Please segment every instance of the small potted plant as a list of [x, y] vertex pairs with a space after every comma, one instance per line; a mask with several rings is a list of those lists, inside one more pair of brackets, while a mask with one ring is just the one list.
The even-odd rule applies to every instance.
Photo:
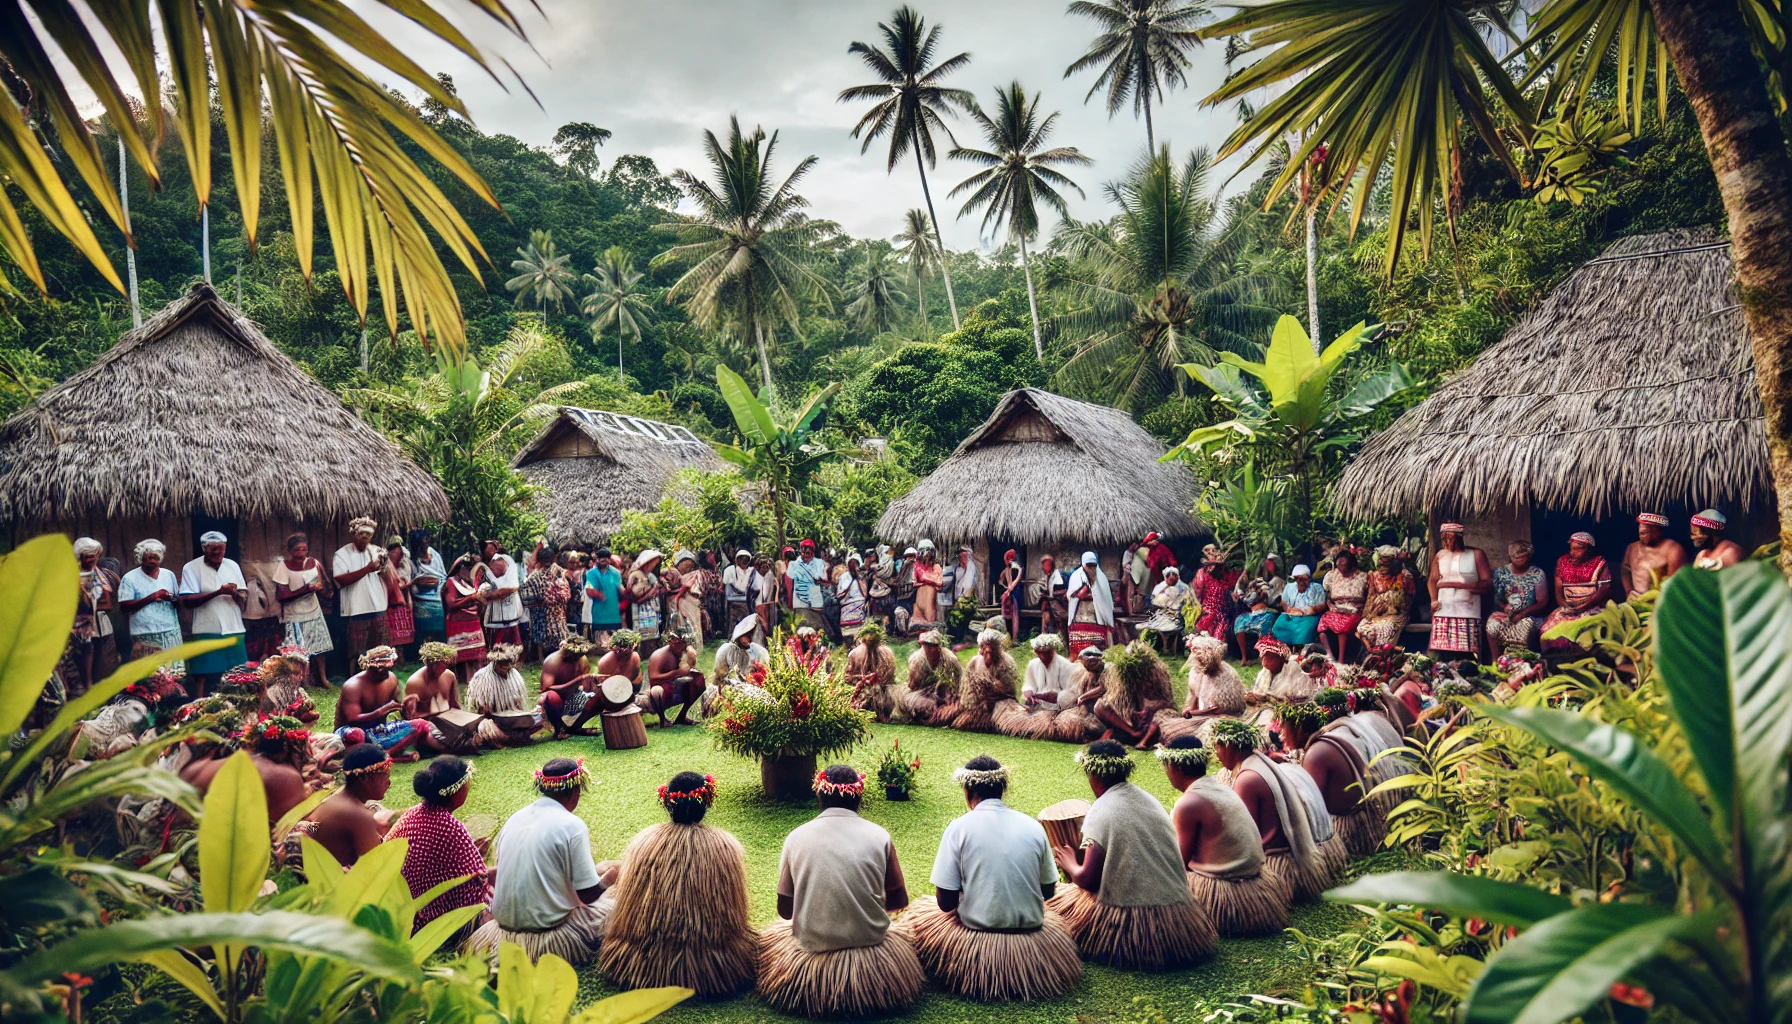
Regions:
[[759, 760], [764, 793], [775, 799], [805, 799], [811, 797], [817, 759], [849, 751], [868, 736], [871, 713], [851, 707], [852, 690], [839, 670], [829, 663], [812, 666], [786, 645], [780, 632], [769, 647], [769, 664], [754, 666], [745, 682], [725, 686], [706, 725], [720, 749]]
[[894, 741], [890, 749], [884, 752], [877, 768], [876, 775], [878, 782], [884, 786], [886, 799], [892, 801], [906, 801], [920, 768], [919, 756], [901, 751], [899, 739]]

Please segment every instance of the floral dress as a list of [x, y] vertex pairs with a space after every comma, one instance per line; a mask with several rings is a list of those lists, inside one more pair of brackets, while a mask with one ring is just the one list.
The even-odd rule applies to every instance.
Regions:
[[1397, 576], [1390, 576], [1378, 570], [1368, 574], [1368, 594], [1363, 607], [1362, 619], [1357, 628], [1357, 635], [1370, 650], [1384, 650], [1397, 645], [1409, 619], [1412, 595], [1416, 592], [1416, 582], [1411, 572], [1403, 568]]
[[1539, 619], [1535, 615], [1513, 618], [1513, 614], [1538, 602], [1540, 595], [1546, 593], [1547, 575], [1541, 567], [1530, 564], [1522, 574], [1514, 571], [1510, 565], [1502, 565], [1493, 571], [1493, 590], [1499, 607], [1490, 616], [1487, 626], [1487, 634], [1496, 655], [1509, 650], [1532, 649], [1539, 631]]
[[1328, 610], [1321, 616], [1319, 630], [1342, 636], [1353, 635], [1361, 621], [1363, 604], [1369, 586], [1368, 577], [1372, 574], [1357, 570], [1347, 577], [1335, 568], [1324, 579]]
[[1197, 622], [1197, 630], [1215, 638], [1223, 638], [1232, 605], [1232, 594], [1242, 573], [1237, 568], [1223, 568], [1216, 572], [1204, 565], [1195, 575], [1192, 585], [1195, 599], [1201, 604], [1202, 612]]
[[529, 609], [530, 641], [543, 656], [558, 649], [566, 633], [566, 606], [571, 597], [571, 587], [564, 575], [552, 567], [540, 567], [531, 572], [520, 588], [524, 606]]

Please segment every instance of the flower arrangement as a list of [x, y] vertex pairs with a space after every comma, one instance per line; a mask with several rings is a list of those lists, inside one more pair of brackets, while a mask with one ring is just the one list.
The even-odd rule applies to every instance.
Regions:
[[707, 726], [720, 749], [757, 759], [812, 756], [823, 757], [848, 751], [869, 736], [871, 713], [851, 707], [851, 689], [838, 669], [824, 662], [813, 671], [802, 656], [788, 647], [780, 633], [769, 648], [769, 664], [752, 668], [748, 685], [724, 687]]
[[310, 738], [309, 730], [297, 719], [283, 715], [276, 715], [258, 721], [248, 726], [244, 732], [244, 739], [252, 744], [267, 739], [284, 741], [290, 745], [308, 746]]
[[235, 666], [223, 674], [220, 687], [222, 693], [245, 695], [259, 693], [261, 675], [259, 662], [249, 662]]
[[894, 741], [890, 749], [883, 753], [876, 770], [876, 777], [879, 784], [889, 789], [910, 790], [917, 779], [921, 763], [918, 755], [906, 754], [900, 749], [900, 739]]
[[1326, 687], [1315, 692], [1310, 699], [1312, 704], [1325, 712], [1328, 720], [1342, 717], [1350, 712], [1349, 691], [1335, 687]]

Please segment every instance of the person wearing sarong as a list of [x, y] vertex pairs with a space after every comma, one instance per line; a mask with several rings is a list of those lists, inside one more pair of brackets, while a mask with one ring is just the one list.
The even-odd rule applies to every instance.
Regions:
[[1727, 517], [1720, 511], [1714, 508], [1708, 508], [1690, 518], [1689, 533], [1695, 550], [1692, 565], [1697, 568], [1716, 570], [1738, 563], [1746, 557], [1746, 553], [1738, 543], [1724, 536], [1727, 526]]
[[1021, 608], [1023, 601], [1024, 568], [1020, 564], [1017, 551], [1010, 549], [1004, 553], [1004, 565], [996, 581], [1002, 615], [1012, 636], [1018, 637], [1021, 632]]
[[1335, 554], [1332, 570], [1325, 575], [1323, 582], [1325, 592], [1326, 610], [1319, 620], [1318, 634], [1320, 642], [1327, 654], [1340, 662], [1348, 660], [1351, 643], [1361, 622], [1363, 605], [1368, 589], [1368, 575], [1358, 567], [1356, 550], [1344, 546]]
[[1035, 657], [1028, 663], [1023, 677], [1020, 700], [999, 702], [992, 715], [996, 730], [1005, 735], [1035, 739], [1052, 739], [1082, 743], [1101, 733], [1100, 723], [1081, 703], [1082, 691], [1078, 682], [1091, 676], [1065, 655], [1063, 640], [1055, 634], [1042, 634], [1029, 642]]
[[1162, 637], [1165, 649], [1172, 652], [1179, 644], [1184, 628], [1183, 608], [1193, 597], [1192, 588], [1181, 581], [1179, 568], [1173, 564], [1163, 568], [1163, 580], [1155, 585], [1150, 594], [1151, 614], [1142, 627]]
[[945, 646], [945, 637], [937, 630], [929, 630], [921, 634], [917, 648], [908, 658], [906, 688], [897, 696], [898, 704], [914, 725], [950, 725], [961, 709], [958, 702], [964, 669], [963, 663]]
[[993, 711], [1002, 700], [1013, 700], [1016, 695], [1019, 671], [1012, 657], [1003, 649], [1005, 634], [993, 629], [984, 629], [978, 635], [979, 652], [966, 668], [960, 691], [960, 709], [950, 724], [958, 730], [986, 732], [994, 730]]
[[347, 643], [345, 657], [351, 665], [358, 664], [362, 655], [372, 648], [386, 645], [385, 614], [388, 606], [387, 587], [381, 576], [388, 564], [384, 552], [372, 544], [376, 523], [369, 517], [355, 517], [349, 524], [351, 540], [333, 553], [330, 571], [337, 590], [338, 611], [345, 623]]
[[566, 607], [571, 595], [571, 586], [565, 575], [551, 559], [543, 557], [531, 569], [523, 582], [520, 593], [529, 621], [529, 642], [538, 657], [544, 659], [560, 649], [567, 627]]
[[388, 601], [385, 620], [388, 643], [401, 649], [415, 641], [416, 631], [411, 591], [414, 574], [411, 561], [400, 537], [393, 535], [387, 542], [387, 567], [383, 575]]
[[116, 580], [97, 565], [105, 549], [97, 539], [82, 536], [73, 542], [72, 549], [80, 568], [80, 584], [76, 614], [69, 636], [70, 652], [76, 664], [76, 675], [69, 681], [71, 694], [83, 693], [105, 673], [95, 674], [100, 664], [99, 652], [109, 639], [109, 633], [102, 638], [101, 623], [110, 621], [106, 612], [116, 591]]
[[521, 650], [513, 645], [500, 644], [491, 649], [488, 664], [473, 675], [468, 683], [467, 698], [469, 709], [483, 717], [476, 726], [476, 734], [482, 746], [492, 748], [528, 745], [541, 723], [539, 711], [526, 717], [515, 713], [526, 711], [526, 683], [515, 667]]
[[442, 588], [448, 574], [441, 554], [433, 547], [429, 533], [418, 531], [412, 533], [413, 571], [412, 598], [417, 641], [445, 641], [445, 611], [442, 601]]
[[755, 568], [753, 554], [744, 548], [736, 552], [733, 563], [724, 569], [721, 579], [726, 605], [726, 620], [722, 627], [730, 634], [737, 623], [748, 615], [757, 612], [758, 592], [761, 583], [760, 572]]
[[925, 974], [906, 929], [892, 927], [889, 912], [902, 910], [910, 903], [905, 878], [889, 832], [858, 814], [864, 796], [864, 776], [849, 765], [835, 764], [818, 773], [814, 786], [821, 813], [788, 834], [780, 855], [777, 891], [778, 918], [760, 933], [759, 995], [777, 1011], [807, 1018], [882, 1017], [902, 1012], [919, 998]]
[[[1570, 536], [1569, 551], [1558, 559], [1555, 572], [1556, 607], [1542, 623], [1544, 633], [1558, 625], [1582, 619], [1601, 612], [1611, 595], [1612, 581], [1609, 566], [1603, 557], [1595, 552], [1595, 538], [1588, 532], [1577, 532]], [[1541, 640], [1543, 653], [1560, 653], [1591, 649], [1590, 641], [1584, 644], [1567, 637]]]
[[1281, 611], [1271, 630], [1271, 634], [1291, 648], [1303, 647], [1316, 641], [1321, 617], [1327, 608], [1324, 588], [1313, 581], [1310, 568], [1302, 563], [1294, 567], [1290, 579], [1281, 592]]
[[851, 702], [855, 709], [871, 711], [878, 723], [889, 722], [896, 707], [895, 680], [896, 656], [884, 640], [882, 628], [874, 623], [864, 623], [857, 630], [856, 643], [846, 659], [845, 680], [852, 688]]
[[445, 631], [448, 643], [456, 649], [459, 665], [482, 666], [486, 659], [486, 646], [481, 615], [482, 605], [478, 586], [475, 581], [476, 557], [469, 553], [461, 556], [456, 560], [442, 589], [445, 614]]
[[364, 653], [360, 661], [360, 672], [345, 679], [339, 693], [333, 721], [335, 734], [346, 746], [368, 741], [376, 744], [402, 761], [416, 761], [420, 750], [439, 750], [440, 735], [428, 722], [409, 718], [403, 714], [406, 704], [401, 684], [392, 671], [399, 661], [398, 651], [382, 644]]
[[1390, 544], [1376, 548], [1376, 570], [1369, 575], [1367, 593], [1357, 634], [1365, 645], [1366, 653], [1384, 653], [1398, 647], [1411, 613], [1411, 599], [1417, 588], [1413, 575], [1404, 567], [1404, 551]]
[[834, 584], [835, 597], [838, 603], [839, 627], [843, 636], [852, 634], [868, 620], [870, 603], [861, 571], [861, 556], [856, 551], [848, 553], [843, 571], [838, 576]]
[[488, 954], [495, 967], [501, 942], [518, 943], [532, 961], [549, 952], [576, 966], [595, 960], [615, 901], [611, 887], [615, 885], [619, 866], [612, 862], [600, 865], [593, 861], [587, 824], [573, 813], [589, 778], [582, 759], [554, 758], [534, 773], [539, 799], [510, 816], [494, 841], [496, 867], [490, 920], [472, 935], [467, 951]]
[[185, 668], [194, 681], [195, 693], [201, 695], [229, 669], [247, 661], [243, 615], [247, 583], [237, 562], [225, 556], [228, 540], [221, 531], [208, 531], [200, 537], [202, 555], [183, 565], [179, 587], [182, 604], [192, 610], [190, 641], [229, 639], [233, 645], [192, 658]]
[[1158, 972], [1185, 968], [1213, 954], [1217, 937], [1214, 927], [1191, 897], [1174, 823], [1158, 799], [1128, 780], [1135, 764], [1121, 744], [1105, 739], [1091, 744], [1075, 755], [1095, 797], [1082, 825], [1082, 849], [1056, 846], [1053, 857], [1071, 884], [1047, 903], [1063, 918], [1084, 957], [1119, 969]]
[[1092, 645], [1106, 648], [1113, 642], [1115, 623], [1114, 603], [1109, 581], [1101, 569], [1095, 551], [1085, 551], [1081, 558], [1081, 565], [1070, 577], [1066, 585], [1069, 653], [1074, 657], [1085, 647]]
[[319, 688], [327, 686], [326, 656], [334, 647], [320, 598], [332, 584], [330, 575], [319, 561], [309, 556], [308, 537], [296, 532], [285, 539], [286, 556], [274, 566], [272, 576], [284, 631], [284, 647], [302, 647], [309, 662], [311, 683]]
[[934, 544], [930, 539], [922, 539], [917, 545], [913, 563], [914, 599], [910, 622], [911, 628], [922, 629], [937, 628], [945, 624], [940, 602], [940, 592], [944, 582], [944, 567], [938, 562]]
[[1446, 522], [1439, 526], [1439, 547], [1433, 557], [1428, 582], [1433, 615], [1429, 646], [1437, 657], [1466, 654], [1471, 660], [1480, 660], [1482, 625], [1480, 595], [1492, 590], [1492, 576], [1485, 553], [1481, 549], [1466, 547], [1463, 527], [1460, 523]]
[[1012, 809], [1003, 803], [1010, 771], [989, 755], [977, 755], [954, 773], [970, 810], [946, 826], [929, 876], [936, 895], [918, 897], [899, 925], [911, 934], [924, 968], [937, 985], [956, 996], [982, 1001], [1022, 1001], [1056, 999], [1080, 981], [1084, 970], [1074, 941], [1061, 918], [1045, 904], [1057, 891], [1058, 873], [1043, 826], [1031, 816]]
[[637, 555], [627, 576], [625, 589], [629, 601], [628, 614], [631, 628], [642, 637], [642, 650], [649, 651], [656, 645], [664, 624], [663, 608], [665, 592], [659, 571], [664, 556], [657, 549], [647, 548]]
[[769, 653], [765, 647], [753, 639], [759, 626], [756, 615], [751, 615], [736, 623], [731, 641], [719, 646], [713, 661], [711, 681], [705, 689], [700, 708], [704, 716], [709, 716], [713, 705], [725, 689], [732, 687], [758, 686], [753, 680], [755, 666], [762, 672], [769, 663]]
[[1486, 629], [1491, 655], [1496, 659], [1509, 651], [1535, 651], [1541, 617], [1551, 604], [1547, 573], [1539, 566], [1532, 564], [1533, 546], [1529, 541], [1515, 541], [1508, 545], [1509, 562], [1493, 570], [1493, 600], [1497, 607], [1489, 618]]
[[1262, 662], [1251, 690], [1245, 694], [1245, 700], [1250, 709], [1243, 717], [1250, 725], [1267, 727], [1273, 720], [1273, 705], [1280, 702], [1302, 700], [1310, 696], [1320, 688], [1301, 668], [1284, 644], [1270, 636], [1258, 642], [1257, 650]]
[[483, 570], [484, 577], [478, 589], [484, 607], [483, 620], [487, 646], [513, 645], [521, 648], [525, 611], [521, 597], [522, 573], [512, 556], [500, 551], [489, 555]]
[[[175, 574], [161, 565], [167, 549], [160, 540], [146, 539], [136, 545], [133, 554], [139, 566], [122, 576], [117, 593], [119, 609], [128, 615], [128, 630], [133, 644], [147, 644], [159, 650], [166, 650], [182, 645], [182, 632], [177, 610], [179, 582]], [[165, 666], [177, 673], [186, 672], [185, 663], [177, 660]]]
[[[408, 844], [401, 873], [414, 899], [438, 885], [467, 875], [467, 880], [435, 897], [415, 914], [412, 933], [442, 915], [462, 908], [481, 907], [492, 900], [491, 873], [472, 835], [454, 813], [466, 803], [475, 766], [469, 761], [449, 755], [433, 759], [412, 776], [412, 788], [422, 802], [402, 812], [387, 834], [386, 841], [405, 839]], [[484, 911], [471, 916], [464, 930], [472, 932], [472, 921], [488, 916]]]
[[1290, 903], [1313, 902], [1332, 882], [1319, 851], [1320, 838], [1315, 837], [1312, 817], [1294, 777], [1312, 781], [1297, 765], [1276, 761], [1256, 752], [1262, 741], [1262, 731], [1242, 721], [1228, 720], [1215, 725], [1213, 748], [1222, 765], [1232, 773], [1232, 786], [1257, 825], [1266, 857], [1264, 870], [1288, 896]]
[[1068, 600], [1066, 591], [1068, 576], [1056, 566], [1054, 556], [1046, 555], [1041, 557], [1041, 574], [1039, 604], [1041, 623], [1041, 632], [1064, 634], [1068, 628]]
[[1378, 814], [1366, 795], [1375, 784], [1359, 748], [1343, 735], [1322, 731], [1332, 718], [1330, 712], [1309, 702], [1284, 705], [1278, 715], [1278, 724], [1291, 758], [1300, 765], [1318, 786], [1334, 832], [1321, 847], [1321, 855], [1335, 875], [1342, 872], [1352, 856], [1365, 856], [1379, 849], [1387, 830], [1385, 817]]
[[1278, 934], [1287, 926], [1289, 894], [1281, 880], [1264, 871], [1266, 858], [1257, 822], [1231, 787], [1208, 775], [1210, 753], [1194, 735], [1181, 735], [1156, 748], [1156, 756], [1165, 769], [1170, 784], [1182, 794], [1171, 811], [1190, 894], [1220, 936], [1235, 938]]
[[1163, 709], [1154, 716], [1155, 733], [1146, 740], [1168, 742], [1183, 737], [1196, 737], [1204, 734], [1209, 723], [1220, 717], [1236, 717], [1245, 713], [1247, 706], [1243, 684], [1237, 672], [1225, 659], [1227, 649], [1224, 641], [1210, 636], [1199, 635], [1188, 638], [1187, 695], [1183, 709]]
[[758, 940], [749, 922], [746, 867], [743, 847], [730, 833], [702, 821], [715, 796], [715, 777], [687, 771], [675, 774], [657, 795], [670, 820], [645, 828], [628, 843], [613, 891], [614, 899], [597, 960], [604, 979], [623, 989], [678, 987], [693, 989], [698, 999], [724, 998], [751, 989], [756, 977]]
[[703, 649], [703, 607], [707, 592], [704, 587], [703, 573], [693, 552], [681, 549], [674, 554], [673, 564], [679, 582], [677, 589], [669, 595], [668, 604], [688, 635], [690, 648], [700, 653]]
[[1201, 568], [1196, 572], [1191, 584], [1194, 599], [1201, 605], [1201, 614], [1196, 623], [1196, 630], [1225, 642], [1229, 640], [1231, 632], [1233, 593], [1239, 581], [1240, 571], [1227, 565], [1225, 552], [1217, 545], [1209, 543], [1203, 547]]

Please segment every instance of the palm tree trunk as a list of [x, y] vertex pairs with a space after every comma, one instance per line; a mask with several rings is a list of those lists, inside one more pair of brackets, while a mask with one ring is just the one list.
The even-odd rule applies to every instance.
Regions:
[[[134, 239], [128, 239], [126, 253], [129, 293], [134, 327], [138, 328], [142, 327], [142, 322], [138, 283], [134, 249]], [[130, 230], [128, 183], [125, 143], [121, 132], [118, 140], [119, 162], [119, 192], [127, 234]]]
[[1043, 350], [1034, 283], [1030, 271], [1030, 265], [1024, 236], [1018, 236], [1019, 248], [1028, 292], [1029, 304], [1032, 319], [1033, 337], [1038, 361], [1043, 362]]
[[757, 351], [762, 373], [762, 386], [769, 390], [772, 386], [772, 380], [769, 365], [769, 359], [762, 325], [755, 322], [755, 332]]
[[1151, 110], [1151, 92], [1148, 82], [1143, 94], [1145, 127], [1147, 131], [1147, 158], [1154, 157], [1156, 153]]
[[1318, 320], [1319, 310], [1316, 273], [1317, 251], [1316, 220], [1316, 205], [1309, 204], [1305, 217], [1306, 279], [1310, 339], [1316, 354], [1324, 351]]
[[[1792, 158], [1750, 43], [1748, 29], [1737, 5], [1698, 0], [1652, 0], [1653, 14], [1677, 76], [1698, 121], [1724, 204], [1732, 243], [1732, 259], [1752, 344], [1758, 387], [1764, 410], [1770, 473], [1775, 486], [1782, 543], [1781, 566], [1792, 565], [1792, 274], [1787, 273], [1786, 254], [1792, 251]], [[1744, 943], [1750, 959], [1751, 1002], [1756, 1013], [1766, 1013], [1765, 919], [1750, 920], [1746, 909]]]
[[951, 311], [954, 331], [960, 330], [960, 321], [948, 265], [948, 255], [944, 246], [927, 180], [919, 146], [915, 146], [915, 153], [917, 166], [929, 214], [940, 256], [940, 265]]
[[202, 209], [202, 253], [203, 279], [209, 286], [212, 282], [211, 264], [209, 240], [209, 204], [203, 204]]
[[925, 283], [924, 279], [917, 276], [916, 281], [916, 291], [919, 308], [919, 312], [922, 323], [926, 325], [927, 319], [927, 315], [925, 305]]

